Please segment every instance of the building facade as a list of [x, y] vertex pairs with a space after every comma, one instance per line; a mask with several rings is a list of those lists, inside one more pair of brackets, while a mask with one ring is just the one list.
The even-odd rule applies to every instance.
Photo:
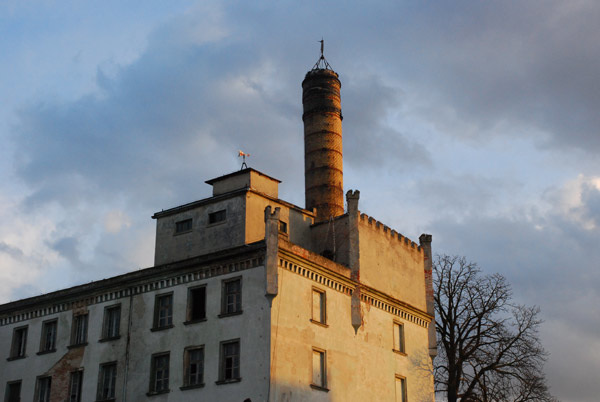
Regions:
[[4, 387], [4, 401], [415, 401], [433, 401], [432, 360], [436, 354], [431, 275], [431, 235], [421, 235], [418, 244], [359, 211], [359, 191], [343, 192], [342, 141], [339, 79], [322, 57], [303, 81], [305, 139], [306, 209], [278, 199], [279, 180], [249, 168], [207, 181], [213, 188], [212, 197], [156, 213], [155, 263], [153, 267], [0, 306], [0, 354], [5, 354], [0, 364], [0, 387]]

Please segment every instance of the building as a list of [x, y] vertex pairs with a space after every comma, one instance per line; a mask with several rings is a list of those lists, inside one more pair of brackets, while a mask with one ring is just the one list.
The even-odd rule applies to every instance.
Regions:
[[4, 401], [373, 401], [434, 400], [431, 364], [436, 352], [431, 271], [431, 235], [420, 235], [419, 245], [358, 210], [359, 191], [343, 192], [343, 180], [340, 81], [322, 56], [303, 81], [305, 144], [306, 209], [278, 199], [278, 180], [249, 167], [206, 182], [214, 188], [212, 197], [156, 213], [155, 263], [153, 267], [0, 306], [0, 350], [5, 356], [0, 364], [0, 387], [4, 387]]

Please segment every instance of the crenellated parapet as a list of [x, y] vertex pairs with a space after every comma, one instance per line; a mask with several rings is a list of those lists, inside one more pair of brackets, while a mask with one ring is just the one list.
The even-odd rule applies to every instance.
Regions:
[[419, 252], [423, 252], [421, 246], [407, 237], [372, 217], [364, 213], [360, 213], [360, 219], [361, 223], [365, 224], [387, 236], [393, 239], [397, 239], [399, 243], [408, 248], [413, 249]]

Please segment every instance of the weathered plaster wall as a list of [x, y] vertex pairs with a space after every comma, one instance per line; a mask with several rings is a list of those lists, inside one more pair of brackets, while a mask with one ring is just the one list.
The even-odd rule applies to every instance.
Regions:
[[360, 278], [361, 282], [427, 312], [424, 266], [424, 253], [418, 246], [381, 223], [363, 214], [358, 221], [360, 252]]
[[[245, 198], [242, 194], [234, 197], [220, 200], [178, 213], [162, 217], [157, 219], [155, 258], [155, 266], [244, 244], [245, 208]], [[175, 222], [192, 218], [192, 231], [175, 235]], [[208, 214], [224, 209], [228, 212], [225, 221], [212, 224], [208, 223]]]
[[272, 210], [278, 207], [280, 208], [280, 220], [287, 223], [288, 231], [287, 236], [290, 242], [309, 248], [311, 240], [310, 233], [310, 226], [313, 221], [311, 217], [294, 208], [290, 208], [288, 203], [281, 203], [254, 193], [246, 192], [245, 213], [245, 242], [250, 243], [264, 239], [265, 235], [264, 211], [267, 206], [271, 206]]
[[[155, 292], [146, 293], [134, 299], [133, 312], [135, 319], [132, 329], [131, 358], [128, 379], [127, 401], [146, 401], [149, 386], [151, 354], [170, 351], [170, 393], [152, 396], [154, 401], [196, 401], [200, 399], [215, 401], [243, 401], [246, 397], [258, 401], [265, 400], [268, 386], [269, 314], [268, 302], [264, 295], [264, 268], [260, 267], [236, 273], [214, 277], [204, 281], [194, 282], [193, 286], [205, 283], [207, 287], [207, 321], [187, 325], [183, 324], [186, 319], [187, 286], [180, 286]], [[222, 385], [214, 384], [218, 379], [220, 342], [240, 338], [241, 354], [241, 382]], [[179, 388], [183, 383], [183, 362], [185, 346], [205, 346], [204, 379], [205, 384], [203, 388], [183, 391]], [[221, 312], [221, 280], [242, 275], [242, 314], [221, 318], [217, 317]], [[155, 295], [174, 291], [173, 328], [152, 332], [153, 310]]]
[[[327, 287], [285, 269], [279, 269], [279, 293], [273, 302], [271, 325], [272, 376], [271, 401], [395, 401], [395, 375], [406, 376], [408, 385], [408, 399], [412, 401], [433, 401], [433, 382], [429, 370], [430, 360], [428, 356], [427, 329], [362, 302], [363, 324], [356, 335], [350, 321], [350, 296]], [[312, 376], [312, 346], [326, 350], [327, 360], [327, 385], [330, 391], [326, 392], [311, 388]], [[327, 328], [311, 322], [312, 290], [313, 286], [326, 292], [327, 306]], [[404, 323], [406, 339], [406, 356], [393, 352], [393, 319]]]
[[331, 255], [333, 261], [349, 267], [349, 236], [348, 215], [343, 215], [333, 219], [332, 221], [326, 221], [315, 224], [311, 228], [311, 237], [312, 235], [310, 250], [321, 255]]
[[[0, 383], [3, 388], [7, 381], [22, 380], [21, 399], [25, 401], [33, 400], [35, 391], [37, 376], [52, 376], [52, 386], [51, 401], [66, 401], [71, 372], [83, 368], [83, 375], [82, 394], [91, 397], [83, 400], [94, 400], [97, 390], [99, 364], [118, 360], [118, 374], [123, 373], [126, 337], [106, 342], [99, 342], [102, 336], [102, 326], [105, 307], [121, 303], [121, 335], [125, 329], [123, 325], [128, 321], [128, 299], [119, 299], [91, 305], [81, 305], [73, 309], [59, 313], [31, 319], [25, 322], [0, 327], [0, 351], [5, 355], [0, 366]], [[4, 360], [9, 354], [11, 345], [13, 328], [28, 325], [28, 332], [26, 354], [26, 358], [8, 362]], [[88, 315], [88, 322], [87, 345], [69, 349], [71, 339], [72, 319], [74, 313], [83, 313], [87, 311]], [[43, 321], [58, 319], [56, 345], [56, 351], [39, 355], [42, 326]], [[117, 389], [122, 388], [123, 376], [118, 376], [117, 381]]]

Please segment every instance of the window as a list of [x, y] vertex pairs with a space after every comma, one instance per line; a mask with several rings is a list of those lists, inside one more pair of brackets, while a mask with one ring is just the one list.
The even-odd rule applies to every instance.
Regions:
[[313, 373], [311, 387], [316, 389], [323, 390], [327, 391], [326, 370], [326, 353], [324, 350], [313, 348], [312, 353], [312, 375]]
[[87, 313], [86, 313], [84, 314], [74, 315], [73, 318], [72, 330], [71, 341], [71, 346], [85, 345], [87, 342], [88, 315]]
[[24, 358], [26, 352], [27, 334], [28, 326], [16, 328], [13, 331], [13, 335], [11, 348], [9, 360], [12, 359]]
[[33, 400], [36, 402], [50, 402], [51, 382], [51, 377], [47, 376], [45, 377], [38, 377], [36, 387], [35, 399]]
[[173, 293], [157, 295], [155, 301], [155, 310], [154, 325], [154, 329], [159, 329], [168, 328], [172, 327], [173, 299]]
[[170, 356], [168, 352], [166, 353], [157, 354], [152, 356], [151, 365], [150, 394], [160, 393], [169, 391], [169, 364]]
[[396, 322], [394, 322], [393, 327], [393, 333], [394, 341], [393, 350], [400, 353], [404, 354], [405, 352], [404, 332], [404, 328], [403, 324]]
[[240, 381], [240, 344], [239, 339], [229, 341], [221, 342], [220, 355], [220, 367], [219, 380], [216, 384], [223, 383]]
[[313, 287], [312, 292], [312, 317], [311, 321], [315, 323], [322, 324], [326, 324], [326, 295], [324, 291]]
[[287, 223], [283, 221], [280, 221], [279, 224], [279, 231], [282, 233], [287, 234]]
[[193, 347], [185, 350], [184, 361], [185, 367], [184, 387], [196, 387], [203, 386], [204, 362], [204, 347]]
[[407, 400], [407, 395], [406, 378], [397, 375], [395, 378], [395, 394], [396, 396], [395, 401], [398, 402], [406, 402]]
[[5, 393], [5, 402], [20, 402], [21, 398], [20, 399], [21, 385], [21, 380], [17, 381], [8, 382], [7, 385]]
[[81, 396], [83, 377], [83, 370], [79, 370], [77, 371], [72, 371], [70, 377], [69, 394], [68, 402], [81, 402]]
[[52, 352], [56, 350], [57, 323], [56, 319], [52, 320], [43, 322], [42, 326], [42, 330], [40, 344], [40, 353], [48, 352]]
[[202, 286], [200, 287], [190, 288], [188, 291], [187, 321], [188, 322], [192, 322], [204, 320], [206, 317], [206, 286]]
[[208, 215], [209, 224], [213, 224], [225, 221], [226, 219], [226, 210], [219, 210]]
[[175, 223], [175, 234], [177, 234], [191, 231], [192, 229], [192, 219], [190, 218], [191, 219], [186, 219]]
[[120, 333], [120, 329], [121, 305], [115, 305], [104, 308], [104, 317], [102, 339], [114, 339], [119, 337]]
[[220, 316], [224, 316], [238, 314], [242, 312], [241, 307], [241, 290], [242, 292], [241, 285], [242, 287], [241, 277], [231, 279], [223, 280], [222, 283], [222, 311]]
[[111, 362], [100, 365], [97, 396], [97, 400], [102, 401], [111, 400], [115, 400], [116, 379], [117, 369], [117, 362]]

